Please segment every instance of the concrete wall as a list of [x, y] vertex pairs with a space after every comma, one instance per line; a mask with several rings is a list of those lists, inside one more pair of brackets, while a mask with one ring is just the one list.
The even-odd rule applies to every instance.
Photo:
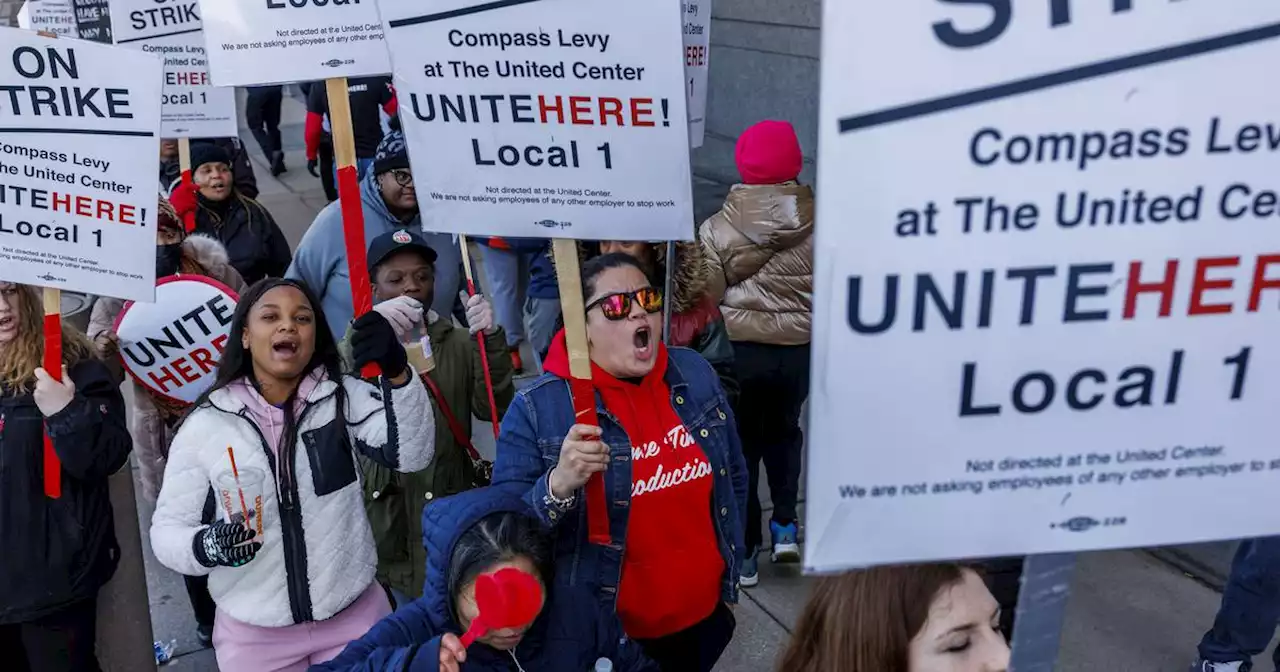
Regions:
[[816, 163], [821, 0], [712, 0], [712, 16], [707, 134], [704, 146], [693, 154], [694, 174], [725, 183], [737, 182], [738, 177], [733, 158], [733, 144], [745, 128], [762, 119], [773, 118], [790, 121], [796, 128], [806, 159], [802, 180], [812, 182]]

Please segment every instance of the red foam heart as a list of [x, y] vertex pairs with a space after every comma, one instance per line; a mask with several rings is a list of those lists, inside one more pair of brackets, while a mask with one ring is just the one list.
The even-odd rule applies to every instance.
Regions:
[[529, 625], [537, 616], [543, 603], [543, 593], [541, 585], [535, 577], [523, 571], [512, 568], [505, 568], [495, 573], [478, 576], [476, 582], [475, 597], [479, 613], [461, 640], [464, 647], [469, 646], [474, 640], [490, 631], [509, 628], [517, 628]]

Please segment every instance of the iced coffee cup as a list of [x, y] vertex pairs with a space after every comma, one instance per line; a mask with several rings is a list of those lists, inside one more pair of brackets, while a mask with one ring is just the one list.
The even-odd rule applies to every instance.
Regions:
[[433, 354], [428, 336], [422, 330], [416, 330], [411, 334], [409, 342], [404, 344], [409, 363], [419, 375], [431, 372], [434, 368]]
[[238, 474], [231, 472], [219, 474], [216, 479], [222, 518], [226, 522], [239, 522], [256, 532], [255, 541], [263, 542], [264, 489], [266, 480], [264, 472], [256, 468], [246, 467], [238, 470]]

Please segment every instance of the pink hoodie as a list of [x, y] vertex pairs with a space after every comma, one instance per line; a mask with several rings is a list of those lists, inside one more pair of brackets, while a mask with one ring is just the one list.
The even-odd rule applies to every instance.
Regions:
[[[241, 378], [227, 387], [245, 406], [251, 418], [268, 442], [268, 446], [278, 461], [285, 425], [285, 416], [284, 409], [270, 404], [247, 378]], [[299, 384], [294, 400], [295, 420], [305, 406], [307, 400], [326, 375], [323, 368], [317, 368], [305, 377]], [[277, 474], [281, 473], [282, 469], [277, 469]]]

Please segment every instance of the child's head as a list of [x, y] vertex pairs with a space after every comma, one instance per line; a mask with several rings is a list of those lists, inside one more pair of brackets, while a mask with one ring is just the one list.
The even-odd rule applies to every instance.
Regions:
[[[513, 512], [499, 512], [484, 517], [459, 537], [454, 547], [448, 570], [448, 588], [454, 617], [463, 631], [467, 630], [479, 613], [475, 598], [476, 577], [509, 568], [520, 570], [533, 576], [545, 587], [551, 561], [551, 548], [549, 538], [533, 518]], [[485, 633], [477, 641], [501, 651], [513, 650], [519, 643], [530, 626], [518, 628], [504, 628]]]
[[884, 566], [819, 579], [779, 670], [838, 670], [850, 672], [1003, 672], [1009, 665], [1009, 650], [999, 629], [1000, 608], [978, 574], [971, 569], [952, 564]]

